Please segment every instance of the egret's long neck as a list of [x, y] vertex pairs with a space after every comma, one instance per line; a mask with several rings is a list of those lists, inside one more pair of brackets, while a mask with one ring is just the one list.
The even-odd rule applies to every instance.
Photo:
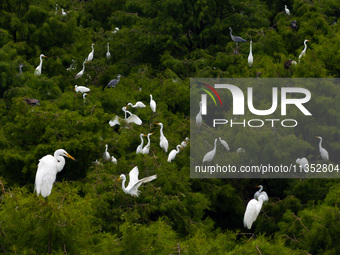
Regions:
[[252, 51], [252, 42], [250, 42], [250, 54]]
[[179, 153], [180, 148], [179, 144], [176, 148], [176, 153]]
[[160, 130], [161, 137], [162, 136], [164, 136], [163, 131], [163, 125], [159, 126], [161, 127]]
[[141, 146], [143, 146], [143, 138], [141, 134], [140, 136], [141, 142]]
[[60, 172], [63, 168], [65, 165], [65, 158], [63, 156], [60, 156], [56, 157], [57, 162], [56, 167], [58, 172]]
[[322, 148], [322, 144], [321, 146], [322, 142], [322, 138], [320, 138], [319, 147], [320, 151]]
[[39, 66], [41, 69], [42, 65], [42, 56], [40, 56], [40, 62]]
[[149, 135], [147, 136], [148, 142], [146, 146], [150, 146], [150, 136]]
[[125, 184], [126, 180], [124, 177], [122, 180], [122, 188], [125, 193], [126, 193], [126, 191]]
[[216, 151], [217, 139], [215, 141], [214, 149], [212, 150]]
[[91, 45], [92, 51], [93, 53], [94, 49], [93, 44]]
[[262, 192], [263, 189], [262, 185], [259, 190], [259, 192]]
[[85, 60], [83, 63], [83, 72], [85, 69]]
[[305, 46], [303, 51], [306, 51], [307, 47], [307, 42], [305, 40], [304, 44]]
[[107, 51], [109, 51], [109, 44], [107, 44]]

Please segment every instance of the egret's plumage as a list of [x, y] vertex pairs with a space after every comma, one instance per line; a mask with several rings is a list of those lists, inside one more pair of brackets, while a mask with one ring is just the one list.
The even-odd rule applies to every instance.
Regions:
[[213, 150], [212, 150], [205, 154], [205, 156], [203, 158], [202, 163], [208, 162], [212, 161], [216, 153], [217, 139], [215, 139], [214, 146]]
[[111, 57], [111, 55], [109, 49], [109, 41], [107, 44], [107, 50], [106, 57], [108, 61]]
[[177, 145], [176, 148], [177, 149], [174, 149], [169, 153], [167, 161], [170, 162], [175, 159], [175, 158], [179, 152], [180, 151], [181, 145]]
[[288, 15], [290, 15], [290, 11], [287, 7], [287, 5], [285, 5], [285, 13]]
[[86, 61], [86, 58], [83, 63], [83, 68], [80, 72], [76, 74], [75, 79], [81, 78], [83, 76], [85, 69], [85, 63], [89, 63]]
[[168, 141], [164, 135], [163, 132], [163, 124], [161, 123], [155, 123], [161, 127], [160, 130], [160, 146], [166, 153], [168, 150], [168, 145], [169, 147]]
[[143, 142], [144, 144], [143, 138], [144, 134], [142, 134], [144, 133], [140, 134], [141, 144], [137, 147], [136, 152], [136, 154], [142, 153], [143, 151]]
[[90, 89], [88, 87], [75, 85], [74, 91], [75, 90], [77, 92], [85, 93], [90, 92]]
[[153, 101], [153, 98], [151, 94], [150, 95], [150, 107], [154, 114], [156, 111], [156, 103], [154, 99]]
[[106, 147], [105, 151], [103, 155], [103, 159], [106, 161], [110, 161], [111, 157], [110, 159], [110, 155], [108, 151], [108, 146], [106, 143], [105, 147]]
[[89, 54], [87, 60], [89, 62], [91, 62], [93, 60], [94, 54], [94, 44], [93, 42], [91, 46], [92, 50]]
[[260, 195], [258, 198], [258, 200], [254, 199], [252, 199], [248, 202], [244, 216], [244, 221], [243, 219], [244, 227], [248, 227], [246, 228], [251, 229], [253, 223], [257, 218], [260, 212], [264, 201], [267, 201], [267, 199], [264, 195]]
[[143, 149], [142, 152], [142, 154], [148, 154], [150, 149], [150, 136], [154, 133], [148, 133], [148, 135], [143, 135], [146, 136], [147, 136], [148, 143], [146, 145]]
[[253, 64], [253, 60], [252, 49], [252, 41], [250, 41], [250, 50], [248, 58], [248, 64], [250, 68]]
[[304, 156], [303, 158], [299, 159], [301, 158], [296, 159], [296, 163], [299, 165], [302, 170], [309, 170], [307, 169], [308, 167], [308, 161]]
[[322, 147], [322, 137], [320, 136], [316, 136], [316, 138], [318, 138], [320, 140], [319, 145], [319, 149], [320, 155], [323, 160], [329, 160], [329, 155], [327, 150]]
[[36, 67], [35, 72], [34, 74], [38, 76], [42, 75], [41, 74], [42, 68], [42, 61], [43, 63], [42, 58], [44, 58], [42, 57], [47, 58], [44, 54], [41, 54], [39, 58], [40, 58], [40, 64]]
[[259, 185], [255, 187], [260, 188], [254, 195], [254, 199], [257, 199], [258, 201], [258, 198], [261, 194], [262, 195], [265, 197], [265, 201], [269, 201], [267, 200], [269, 199], [267, 193], [265, 191], [261, 191], [263, 190], [263, 186], [261, 185]]
[[300, 63], [300, 58], [305, 56], [305, 55], [307, 48], [307, 42], [311, 41], [310, 40], [306, 40], [308, 39], [304, 40], [304, 49], [302, 51], [299, 56], [299, 61]]
[[127, 107], [128, 106], [130, 106], [134, 108], [145, 108], [146, 107], [144, 103], [140, 101], [137, 101], [134, 106], [132, 103], [128, 103]]
[[227, 151], [230, 151], [230, 148], [227, 142], [222, 139], [221, 138], [220, 136], [219, 139], [220, 142]]

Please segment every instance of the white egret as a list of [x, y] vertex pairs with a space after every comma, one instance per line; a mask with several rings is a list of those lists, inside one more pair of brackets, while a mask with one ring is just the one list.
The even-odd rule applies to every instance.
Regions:
[[309, 164], [307, 159], [304, 157], [303, 158], [299, 159], [301, 158], [296, 159], [296, 163], [300, 166], [301, 169], [305, 171], [306, 170], [308, 170], [308, 164]]
[[244, 227], [246, 227], [249, 229], [251, 229], [253, 222], [255, 221], [259, 214], [261, 210], [263, 203], [263, 202], [268, 200], [266, 196], [264, 195], [260, 195], [258, 198], [258, 200], [254, 199], [252, 199], [248, 202], [244, 216], [243, 223], [244, 223]]
[[240, 147], [240, 148], [237, 149], [237, 153], [245, 153], [246, 152], [245, 149]]
[[92, 50], [89, 54], [87, 60], [89, 62], [91, 62], [93, 60], [94, 54], [94, 47], [93, 47], [95, 44], [93, 42], [91, 46]]
[[151, 94], [150, 95], [150, 107], [152, 110], [154, 114], [156, 111], [156, 103], [154, 99], [153, 101], [153, 98]]
[[287, 5], [285, 5], [285, 13], [288, 15], [290, 15], [290, 12], [288, 8], [287, 9]]
[[212, 161], [216, 153], [217, 139], [216, 137], [214, 144], [214, 149], [205, 154], [205, 156], [203, 158], [202, 163], [208, 162]]
[[127, 107], [130, 106], [134, 108], [145, 108], [146, 107], [145, 104], [140, 101], [137, 101], [134, 106], [132, 103], [128, 103]]
[[250, 41], [250, 50], [248, 58], [248, 64], [250, 68], [253, 64], [253, 60], [252, 49], [252, 41]]
[[168, 150], [168, 145], [169, 147], [168, 141], [164, 135], [163, 132], [163, 124], [161, 123], [154, 123], [160, 126], [161, 127], [160, 130], [160, 146], [166, 153]]
[[54, 181], [55, 183], [57, 173], [61, 171], [65, 165], [65, 157], [75, 160], [72, 156], [67, 153], [64, 149], [59, 149], [54, 152], [54, 156], [50, 155], [46, 155], [39, 160], [38, 168], [36, 173], [35, 184], [35, 190], [38, 196], [40, 193], [44, 197], [50, 196], [52, 189]]
[[111, 161], [113, 164], [117, 164], [117, 159], [113, 156], [111, 156]]
[[148, 154], [150, 149], [150, 136], [154, 133], [148, 133], [148, 135], [143, 135], [146, 136], [147, 136], [148, 143], [146, 145], [143, 149], [142, 152], [142, 154]]
[[108, 61], [111, 57], [111, 55], [109, 49], [109, 41], [107, 44], [107, 50], [106, 57]]
[[222, 140], [220, 136], [219, 139], [220, 142], [227, 151], [230, 151], [230, 148], [226, 141], [224, 141], [223, 138]]
[[[117, 79], [112, 79], [106, 86], [109, 88], [115, 88], [118, 83], [120, 80], [121, 75], [119, 73], [117, 76]], [[104, 85], [103, 90], [105, 87]]]
[[320, 155], [323, 160], [329, 160], [329, 155], [326, 149], [323, 148], [321, 144], [322, 144], [322, 137], [320, 136], [316, 136], [316, 138], [320, 139], [319, 145], [319, 149]]
[[187, 137], [186, 137], [184, 141], [181, 142], [181, 147], [184, 149], [187, 145], [187, 144], [190, 139]]
[[35, 72], [34, 74], [38, 76], [42, 75], [41, 74], [42, 68], [42, 60], [43, 56], [44, 58], [48, 58], [43, 54], [41, 54], [40, 57], [40, 64], [36, 67]]
[[83, 63], [83, 68], [80, 72], [76, 74], [75, 79], [81, 78], [83, 76], [85, 69], [85, 63], [88, 63], [86, 59], [85, 59]]
[[142, 120], [136, 115], [131, 113], [130, 111], [126, 110], [126, 107], [123, 107], [123, 109], [126, 115], [126, 113], [130, 114], [130, 116], [128, 117], [125, 116], [125, 119], [126, 123], [134, 123], [138, 125], [141, 125], [142, 124]]
[[81, 86], [75, 85], [75, 89], [74, 87], [75, 92], [79, 92], [83, 93], [90, 92], [90, 88], [83, 86]]
[[136, 154], [142, 153], [143, 151], [143, 142], [144, 144], [143, 138], [144, 134], [142, 134], [144, 133], [140, 134], [141, 144], [137, 147], [136, 152]]
[[307, 42], [311, 41], [310, 40], [306, 40], [308, 39], [304, 40], [304, 49], [302, 51], [299, 56], [299, 61], [300, 63], [300, 58], [305, 56], [305, 55], [307, 48]]
[[22, 74], [22, 67], [24, 67], [24, 64], [20, 63], [19, 66], [19, 74]]
[[170, 153], [169, 153], [167, 161], [170, 162], [175, 159], [176, 156], [179, 152], [182, 147], [180, 146], [182, 145], [177, 145], [175, 150], [174, 148]]
[[260, 188], [254, 195], [254, 199], [257, 199], [258, 201], [258, 197], [261, 195], [265, 196], [266, 200], [265, 198], [265, 201], [269, 201], [267, 200], [269, 199], [267, 193], [265, 191], [261, 191], [263, 190], [263, 186], [261, 185], [259, 185], [255, 187]]
[[105, 151], [103, 155], [103, 159], [106, 161], [110, 161], [110, 155], [108, 151], [108, 146], [106, 143], [105, 147], [106, 147]]
[[64, 10], [63, 8], [61, 14], [63, 15], [61, 16], [66, 16], [67, 14]]
[[199, 128], [202, 124], [202, 102], [200, 101], [199, 105], [200, 109], [197, 115], [196, 116], [196, 124]]
[[109, 121], [109, 125], [112, 127], [116, 125], [120, 125], [119, 119], [120, 119], [118, 115], [116, 115], [114, 119]]
[[125, 194], [129, 194], [129, 195], [138, 197], [139, 196], [141, 192], [138, 189], [140, 185], [144, 183], [149, 182], [157, 178], [157, 175], [154, 175], [138, 180], [139, 171], [137, 166], [130, 171], [129, 176], [130, 180], [128, 185], [129, 186], [125, 187], [126, 177], [124, 174], [120, 175], [118, 182], [121, 178], [122, 180], [122, 188]]
[[119, 29], [117, 26], [112, 33], [116, 33], [120, 30]]

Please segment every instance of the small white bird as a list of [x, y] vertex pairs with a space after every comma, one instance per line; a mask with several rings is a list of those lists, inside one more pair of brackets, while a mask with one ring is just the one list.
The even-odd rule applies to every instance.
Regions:
[[86, 61], [86, 58], [83, 63], [83, 68], [80, 72], [76, 74], [75, 79], [81, 78], [83, 76], [85, 69], [85, 63], [89, 63]]
[[88, 87], [75, 85], [75, 89], [74, 87], [75, 92], [79, 92], [83, 93], [90, 92], [90, 89]]
[[109, 49], [109, 41], [107, 44], [107, 50], [106, 57], [108, 61], [111, 57], [111, 55]]
[[311, 41], [310, 40], [306, 40], [308, 39], [304, 40], [304, 49], [302, 51], [299, 56], [299, 61], [300, 63], [300, 58], [305, 56], [305, 55], [307, 48], [307, 42]]
[[202, 102], [200, 101], [199, 105], [200, 109], [197, 115], [196, 116], [196, 124], [199, 128], [202, 124]]
[[38, 168], [36, 173], [35, 184], [35, 188], [34, 188], [38, 195], [40, 194], [44, 197], [50, 196], [52, 189], [54, 181], [55, 183], [57, 173], [61, 171], [65, 165], [65, 157], [75, 160], [72, 156], [67, 153], [64, 149], [59, 149], [54, 152], [54, 156], [50, 155], [46, 155], [39, 160]]
[[40, 57], [40, 64], [36, 67], [34, 75], [35, 74], [36, 76], [40, 76], [41, 75], [42, 67], [42, 60], [43, 56], [44, 58], [48, 58], [43, 54], [41, 54]]
[[309, 169], [306, 168], [308, 168], [308, 164], [309, 164], [307, 159], [304, 157], [303, 158], [299, 159], [301, 158], [296, 159], [296, 163], [300, 166], [301, 169], [305, 171]]
[[252, 49], [252, 41], [250, 41], [250, 50], [248, 58], [248, 64], [250, 68], [253, 64], [253, 60]]
[[85, 104], [87, 93], [83, 93], [83, 98]]
[[288, 8], [287, 9], [287, 5], [285, 5], [285, 13], [288, 15], [290, 15], [290, 12]]
[[111, 161], [113, 164], [117, 164], [117, 159], [113, 156], [111, 156]]
[[91, 62], [93, 60], [94, 54], [94, 47], [93, 47], [95, 44], [93, 42], [91, 46], [92, 50], [89, 54], [87, 60], [89, 62]]
[[230, 148], [226, 141], [222, 140], [220, 136], [219, 139], [220, 142], [227, 151], [230, 151]]
[[183, 150], [187, 145], [187, 144], [190, 139], [187, 137], [186, 137], [184, 141], [181, 142], [181, 146]]
[[143, 151], [143, 141], [144, 143], [143, 138], [144, 134], [142, 134], [144, 133], [140, 134], [141, 144], [137, 147], [136, 152], [136, 154], [142, 153]]
[[137, 101], [134, 106], [132, 103], [128, 103], [127, 107], [130, 106], [134, 108], [145, 108], [146, 107], [145, 104], [140, 101]]
[[244, 227], [248, 227], [246, 228], [251, 229], [253, 223], [257, 218], [261, 210], [263, 203], [263, 202], [268, 200], [266, 196], [264, 195], [260, 195], [258, 198], [258, 200], [254, 199], [252, 199], [248, 202], [244, 216], [244, 221], [243, 219]]
[[169, 153], [167, 161], [170, 162], [175, 159], [176, 156], [179, 152], [182, 147], [180, 146], [182, 145], [177, 145], [175, 150], [174, 148], [170, 153]]
[[103, 155], [103, 160], [108, 161], [110, 161], [110, 155], [108, 151], [108, 146], [106, 143], [105, 147], [106, 147], [105, 151]]
[[150, 93], [150, 107], [152, 110], [154, 114], [156, 111], [156, 103], [153, 99], [152, 95]]
[[329, 155], [327, 150], [322, 147], [322, 137], [320, 136], [316, 136], [316, 138], [320, 139], [319, 145], [319, 149], [320, 155], [323, 160], [329, 160]]
[[205, 154], [205, 156], [203, 158], [202, 163], [208, 162], [212, 161], [216, 153], [217, 139], [216, 137], [214, 144], [214, 149]]
[[160, 126], [161, 127], [160, 130], [160, 146], [166, 153], [168, 150], [168, 145], [169, 147], [168, 141], [164, 135], [163, 132], [163, 124], [161, 123], [154, 123]]
[[118, 182], [121, 178], [122, 180], [122, 188], [125, 194], [129, 194], [129, 195], [137, 197], [139, 196], [141, 192], [138, 189], [140, 185], [144, 183], [149, 182], [157, 178], [157, 175], [154, 175], [138, 180], [139, 171], [137, 166], [130, 171], [129, 176], [130, 180], [128, 185], [129, 186], [125, 187], [126, 177], [124, 174], [120, 175]]
[[119, 29], [117, 26], [112, 33], [116, 33], [120, 30]]
[[64, 10], [63, 8], [61, 14], [63, 15], [61, 16], [66, 16], [67, 14]]
[[143, 149], [142, 152], [142, 154], [148, 154], [150, 150], [150, 136], [154, 133], [148, 133], [148, 135], [143, 135], [146, 136], [147, 136], [148, 143], [146, 145]]

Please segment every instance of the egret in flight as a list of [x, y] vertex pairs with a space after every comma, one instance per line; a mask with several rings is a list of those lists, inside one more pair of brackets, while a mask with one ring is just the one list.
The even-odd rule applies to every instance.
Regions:
[[125, 187], [126, 177], [124, 174], [121, 174], [118, 180], [118, 181], [122, 179], [122, 188], [125, 194], [129, 194], [129, 195], [137, 197], [139, 196], [141, 192], [137, 189], [144, 183], [149, 182], [157, 178], [157, 175], [154, 175], [138, 180], [139, 171], [137, 166], [130, 171], [129, 176], [130, 180], [128, 185], [129, 186]]
[[168, 141], [164, 135], [163, 132], [163, 124], [161, 123], [154, 123], [160, 126], [160, 146], [166, 153], [168, 150], [168, 145], [169, 147]]
[[148, 135], [143, 135], [146, 136], [147, 136], [148, 143], [146, 145], [143, 149], [142, 152], [142, 154], [148, 154], [150, 150], [150, 136], [154, 133], [148, 133]]
[[202, 163], [208, 162], [212, 161], [216, 153], [217, 139], [216, 137], [214, 144], [214, 146], [213, 150], [212, 150], [205, 154], [205, 156], [203, 158]]
[[304, 49], [302, 51], [299, 56], [299, 61], [300, 63], [300, 58], [305, 56], [305, 55], [307, 48], [307, 42], [311, 41], [310, 40], [306, 40], [308, 39], [304, 40]]
[[131, 114], [130, 115], [129, 117], [126, 117], [126, 115], [125, 116], [125, 122], [128, 123], [134, 123], [138, 125], [141, 125], [142, 124], [142, 120], [136, 115], [131, 113], [130, 111], [126, 110], [126, 107], [123, 107], [123, 112], [124, 110], [125, 114]]
[[153, 101], [153, 98], [151, 94], [150, 95], [150, 107], [152, 110], [154, 114], [156, 111], [156, 103], [154, 99]]
[[144, 133], [140, 134], [141, 144], [137, 147], [136, 152], [136, 154], [142, 153], [143, 151], [143, 142], [144, 144], [143, 138], [144, 134], [142, 134]]
[[89, 54], [87, 60], [89, 62], [91, 62], [93, 60], [94, 54], [94, 45], [95, 45], [93, 42], [91, 46], [92, 50]]
[[109, 49], [109, 41], [107, 44], [107, 50], [106, 57], [108, 61], [111, 57], [111, 55]]
[[85, 59], [83, 63], [83, 68], [80, 72], [76, 74], [75, 79], [81, 78], [83, 76], [85, 69], [85, 63], [88, 63], [86, 59]]
[[268, 197], [265, 197], [267, 196], [261, 194], [260, 196], [259, 194], [258, 200], [254, 199], [252, 199], [248, 202], [244, 216], [243, 223], [244, 223], [244, 227], [246, 227], [249, 229], [251, 229], [253, 223], [254, 223], [258, 216], [260, 212], [264, 201], [268, 201]]
[[105, 147], [106, 147], [105, 151], [103, 155], [103, 159], [106, 161], [110, 161], [111, 157], [110, 159], [110, 155], [108, 151], [108, 146], [106, 143]]
[[316, 138], [318, 138], [320, 140], [319, 145], [319, 149], [320, 155], [323, 160], [329, 160], [329, 155], [327, 150], [322, 147], [322, 137], [320, 136], [316, 136]]
[[44, 58], [42, 57], [47, 58], [44, 54], [41, 54], [40, 57], [40, 64], [36, 67], [34, 75], [35, 74], [36, 76], [40, 76], [41, 75], [42, 67], [42, 61], [43, 63], [42, 58]]
[[182, 145], [178, 145], [177, 144], [176, 149], [173, 150], [169, 153], [167, 161], [170, 162], [175, 159], [175, 158], [179, 152], [182, 147], [180, 146]]
[[46, 155], [39, 160], [38, 168], [36, 173], [35, 184], [35, 190], [38, 196], [40, 194], [45, 198], [50, 195], [52, 190], [53, 184], [55, 182], [57, 173], [61, 171], [65, 165], [65, 157], [75, 160], [72, 156], [67, 153], [64, 149], [59, 149], [54, 152], [54, 156], [50, 155]]

